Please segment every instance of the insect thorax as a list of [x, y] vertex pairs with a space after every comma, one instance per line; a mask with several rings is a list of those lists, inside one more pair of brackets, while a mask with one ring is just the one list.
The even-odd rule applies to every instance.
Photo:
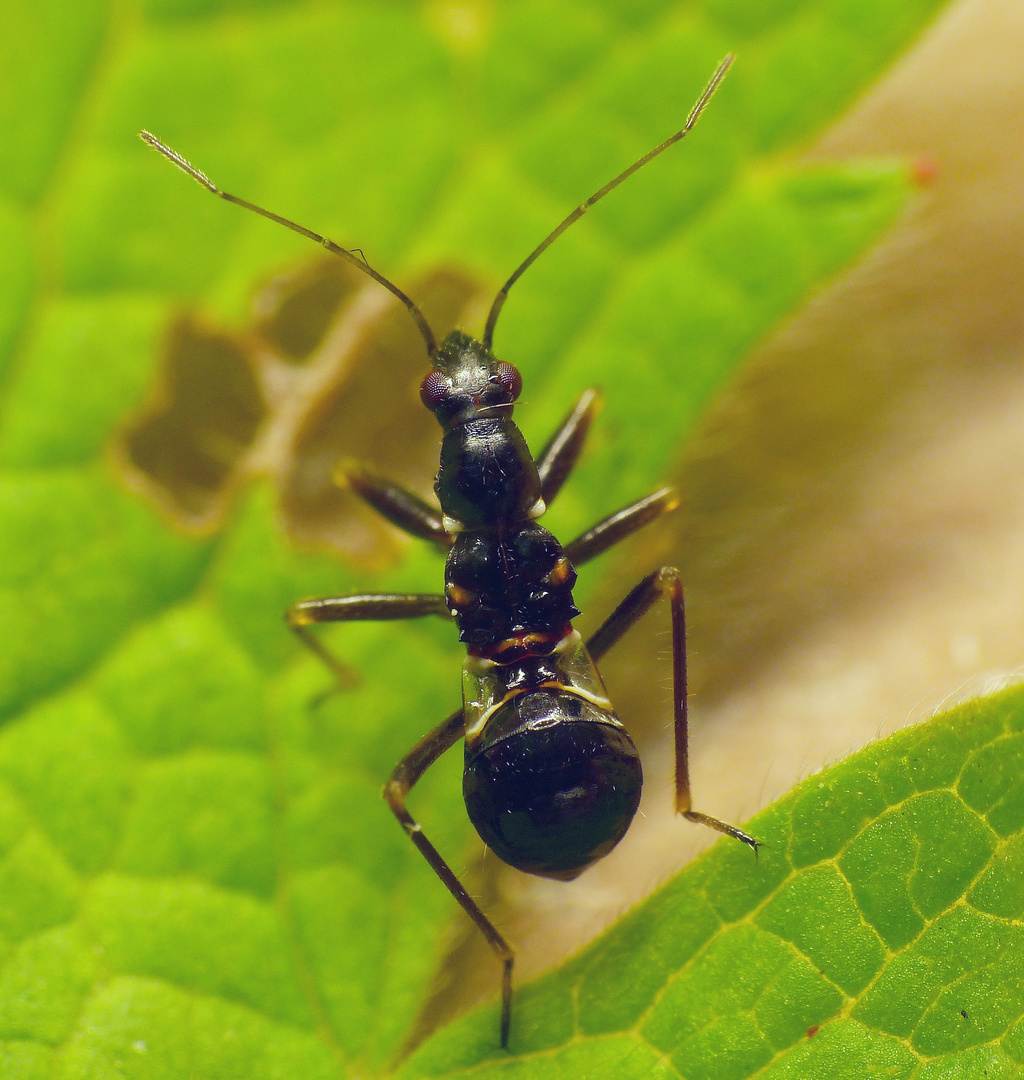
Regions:
[[510, 528], [541, 514], [545, 508], [540, 496], [540, 483], [536, 467], [524, 437], [515, 423], [509, 417], [483, 417], [464, 422], [446, 431], [443, 438], [435, 489], [445, 515], [469, 529], [501, 527]]
[[445, 573], [447, 603], [460, 628], [460, 639], [474, 651], [489, 654], [504, 645], [514, 648], [516, 641], [540, 634], [548, 640], [547, 652], [563, 637], [572, 619], [579, 614], [571, 595], [577, 576], [557, 539], [540, 525], [530, 522], [511, 532], [482, 530], [460, 533], [447, 558]]

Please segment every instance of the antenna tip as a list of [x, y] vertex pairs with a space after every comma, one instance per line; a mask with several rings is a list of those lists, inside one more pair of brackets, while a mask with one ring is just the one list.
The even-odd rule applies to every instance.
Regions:
[[192, 165], [178, 153], [151, 133], [143, 129], [138, 133], [141, 140], [166, 158], [201, 185], [214, 194], [220, 194], [219, 190], [203, 172]]
[[720, 63], [713, 76], [710, 85], [717, 86], [728, 72], [736, 58], [736, 53], [728, 52]]

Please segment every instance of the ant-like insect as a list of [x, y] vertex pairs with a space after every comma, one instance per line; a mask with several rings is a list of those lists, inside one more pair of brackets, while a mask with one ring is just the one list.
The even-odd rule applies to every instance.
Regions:
[[419, 851], [503, 961], [500, 1040], [507, 1048], [511, 1017], [513, 952], [408, 812], [405, 798], [424, 772], [461, 738], [465, 738], [464, 796], [469, 816], [485, 844], [510, 866], [540, 876], [569, 881], [612, 850], [628, 829], [640, 801], [642, 773], [638, 750], [613, 710], [595, 663], [662, 597], [672, 606], [676, 812], [757, 848], [760, 843], [736, 827], [692, 809], [688, 761], [687, 692], [683, 585], [677, 568], [663, 567], [640, 582], [585, 644], [573, 626], [575, 568], [678, 505], [677, 493], [665, 487], [605, 518], [564, 547], [536, 522], [561, 488], [576, 461], [600, 402], [597, 390], [585, 390], [536, 460], [511, 416], [523, 382], [517, 369], [491, 353], [495, 324], [511, 286], [562, 233], [600, 199], [691, 130], [732, 64], [732, 54], [724, 59], [692, 109], [683, 128], [627, 168], [566, 217], [520, 265], [495, 296], [481, 341], [455, 330], [439, 346], [422, 312], [406, 294], [350, 251], [293, 222], [219, 189], [198, 169], [146, 131], [140, 137], [213, 193], [312, 239], [378, 281], [405, 305], [423, 336], [432, 367], [421, 383], [420, 396], [444, 430], [435, 487], [441, 512], [409, 492], [361, 467], [345, 467], [351, 488], [395, 526], [437, 545], [446, 555], [444, 595], [359, 594], [301, 601], [287, 610], [287, 623], [345, 686], [349, 673], [312, 632], [311, 624], [355, 620], [396, 620], [432, 615], [455, 619], [468, 651], [463, 670], [463, 706], [420, 740], [396, 766], [382, 794]]

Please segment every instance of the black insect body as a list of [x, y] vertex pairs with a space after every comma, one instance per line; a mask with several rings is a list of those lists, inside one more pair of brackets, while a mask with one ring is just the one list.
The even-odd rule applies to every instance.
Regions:
[[447, 528], [456, 533], [445, 572], [447, 605], [470, 652], [464, 667], [465, 795], [468, 812], [481, 837], [505, 862], [527, 872], [559, 878], [572, 878], [610, 850], [626, 832], [639, 803], [642, 776], [638, 753], [612, 709], [599, 676], [571, 620], [578, 614], [571, 593], [577, 575], [556, 538], [532, 520], [546, 510], [540, 472], [511, 416], [521, 383], [515, 368], [494, 359], [482, 344], [457, 331], [445, 339], [421, 395], [444, 428], [440, 471], [435, 485]]
[[491, 344], [496, 321], [511, 285], [562, 232], [619, 183], [690, 131], [730, 66], [732, 56], [723, 61], [681, 130], [632, 165], [570, 214], [523, 262], [495, 297], [481, 341], [456, 330], [439, 347], [422, 313], [402, 291], [346, 249], [290, 221], [220, 190], [198, 170], [147, 132], [142, 138], [212, 192], [311, 238], [373, 277], [404, 303], [422, 333], [432, 365], [421, 385], [421, 397], [444, 433], [435, 487], [441, 511], [363, 467], [351, 467], [346, 476], [352, 487], [391, 522], [415, 536], [432, 541], [447, 553], [444, 595], [362, 594], [302, 601], [287, 611], [288, 624], [345, 684], [349, 673], [312, 631], [312, 624], [348, 620], [404, 619], [432, 615], [454, 619], [468, 652], [463, 669], [463, 706], [422, 739], [398, 764], [384, 788], [385, 798], [409, 836], [503, 961], [501, 1044], [507, 1047], [511, 1016], [513, 952], [473, 899], [406, 809], [406, 795], [428, 767], [461, 738], [465, 741], [464, 795], [469, 816], [484, 842], [506, 863], [533, 874], [569, 881], [610, 851], [626, 833], [641, 799], [642, 771], [638, 751], [613, 710], [595, 662], [663, 596], [672, 608], [677, 811], [757, 848], [757, 842], [741, 830], [692, 809], [689, 784], [684, 603], [679, 571], [665, 566], [640, 582], [585, 644], [573, 625], [575, 568], [677, 505], [676, 493], [665, 487], [609, 516], [565, 546], [536, 522], [557, 494], [576, 461], [600, 401], [596, 390], [585, 391], [540, 454], [532, 455], [512, 416], [522, 386], [519, 371], [492, 355]]

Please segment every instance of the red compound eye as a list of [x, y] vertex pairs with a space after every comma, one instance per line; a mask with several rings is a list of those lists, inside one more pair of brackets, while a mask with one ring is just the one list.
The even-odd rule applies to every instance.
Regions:
[[448, 380], [444, 373], [437, 369], [433, 369], [424, 378], [420, 387], [420, 396], [424, 405], [432, 411], [442, 404], [449, 391]]
[[507, 391], [513, 401], [518, 398], [522, 389], [522, 376], [516, 367], [505, 362], [499, 362], [497, 369], [497, 379]]

